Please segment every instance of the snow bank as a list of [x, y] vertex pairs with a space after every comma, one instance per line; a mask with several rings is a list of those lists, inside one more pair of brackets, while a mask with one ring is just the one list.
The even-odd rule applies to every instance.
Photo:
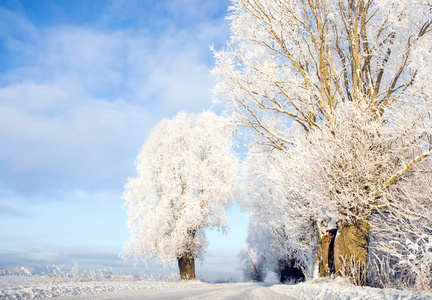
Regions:
[[389, 299], [402, 299], [406, 300], [423, 299], [432, 299], [432, 293], [424, 292], [413, 292], [405, 290], [389, 289], [382, 289], [367, 287], [361, 287], [347, 284], [337, 277], [335, 280], [327, 281], [313, 281], [291, 285], [275, 285], [269, 288], [278, 293], [296, 298], [305, 300], [312, 299], [339, 300], [350, 299], [368, 300]]
[[13, 299], [39, 299], [63, 296], [90, 295], [94, 294], [113, 293], [129, 291], [135, 291], [156, 290], [182, 288], [189, 288], [207, 285], [199, 281], [185, 282], [143, 281], [121, 281], [117, 282], [87, 282], [71, 283], [49, 284], [33, 284], [21, 286], [0, 287], [0, 299], [8, 300]]

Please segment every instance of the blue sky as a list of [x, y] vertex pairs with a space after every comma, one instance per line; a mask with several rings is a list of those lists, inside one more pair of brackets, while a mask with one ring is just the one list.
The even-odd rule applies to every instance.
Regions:
[[[136, 176], [134, 160], [150, 129], [163, 117], [171, 117], [181, 110], [197, 113], [210, 107], [219, 114], [224, 107], [215, 105], [211, 102], [213, 81], [209, 74], [214, 62], [209, 46], [214, 45], [216, 49], [222, 48], [229, 37], [229, 23], [225, 18], [230, 1], [220, 0], [103, 0], [62, 0], [0, 0], [0, 144], [0, 267], [11, 265], [46, 265], [78, 262], [82, 266], [95, 268], [114, 267], [128, 271], [133, 264], [123, 262], [119, 257], [129, 234], [126, 224], [126, 213], [121, 196], [127, 178]], [[196, 266], [198, 275], [218, 277], [238, 277], [236, 255], [246, 239], [247, 217], [235, 207], [229, 211], [230, 233], [225, 237], [219, 237], [216, 232], [208, 231], [210, 245], [203, 265]], [[149, 268], [154, 273], [159, 269]]]

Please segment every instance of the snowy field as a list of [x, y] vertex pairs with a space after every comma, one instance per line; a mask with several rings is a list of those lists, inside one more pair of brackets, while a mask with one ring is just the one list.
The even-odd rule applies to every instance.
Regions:
[[338, 280], [302, 283], [294, 285], [246, 283], [207, 283], [199, 281], [184, 282], [156, 281], [145, 280], [141, 281], [128, 280], [110, 281], [50, 283], [47, 278], [39, 277], [26, 277], [0, 276], [0, 299], [44, 299], [48, 298], [65, 299], [198, 299], [326, 299], [330, 300], [337, 299], [432, 299], [432, 293], [403, 291], [392, 289], [378, 289], [366, 287], [357, 287], [345, 284]]

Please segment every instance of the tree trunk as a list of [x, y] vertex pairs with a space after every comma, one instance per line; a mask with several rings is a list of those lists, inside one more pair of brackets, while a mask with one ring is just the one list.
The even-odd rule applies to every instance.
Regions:
[[370, 226], [368, 220], [359, 220], [354, 224], [343, 224], [338, 227], [338, 232], [335, 240], [334, 251], [334, 263], [336, 274], [348, 277], [355, 285], [367, 285], [367, 276], [366, 269], [367, 263], [370, 232]]
[[318, 271], [318, 275], [321, 277], [329, 276], [335, 273], [334, 258], [334, 244], [336, 233], [336, 229], [331, 229], [322, 234], [318, 232], [317, 237], [317, 249]]
[[179, 258], [178, 259], [178, 263], [180, 275], [180, 279], [183, 280], [191, 280], [196, 278], [195, 273], [195, 265], [194, 256], [192, 255], [188, 255], [184, 254]]

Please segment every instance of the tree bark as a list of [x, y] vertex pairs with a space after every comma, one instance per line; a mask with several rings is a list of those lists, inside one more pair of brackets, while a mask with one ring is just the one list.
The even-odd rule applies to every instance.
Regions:
[[338, 227], [338, 232], [336, 236], [334, 248], [334, 265], [336, 274], [346, 276], [351, 279], [354, 284], [364, 286], [362, 285], [367, 285], [367, 276], [366, 269], [367, 263], [370, 232], [370, 226], [368, 220], [359, 220], [352, 224], [343, 224]]
[[327, 231], [323, 234], [317, 233], [317, 240], [318, 238], [317, 244], [318, 250], [317, 248], [318, 270], [318, 275], [321, 277], [329, 276], [335, 273], [334, 260], [334, 244], [336, 233], [336, 229], [332, 229]]
[[178, 258], [178, 263], [180, 275], [180, 279], [183, 280], [191, 280], [196, 278], [195, 273], [195, 260], [193, 255], [191, 255], [183, 254], [182, 256]]

